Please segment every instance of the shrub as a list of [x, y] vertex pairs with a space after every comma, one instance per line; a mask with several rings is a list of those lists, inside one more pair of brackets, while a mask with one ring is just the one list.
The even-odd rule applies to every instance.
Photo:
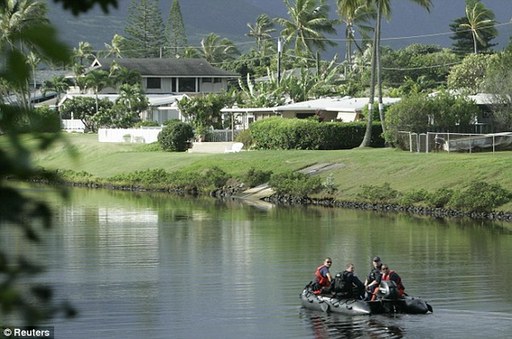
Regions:
[[208, 187], [219, 188], [225, 186], [226, 182], [230, 178], [228, 174], [217, 166], [205, 170], [200, 174], [201, 178], [201, 182], [204, 187]]
[[288, 173], [272, 174], [269, 183], [272, 188], [277, 194], [304, 197], [322, 190], [322, 185], [320, 177], [312, 177], [299, 172], [286, 172]]
[[499, 206], [509, 202], [512, 198], [511, 192], [505, 189], [498, 184], [491, 184], [484, 182], [473, 182], [466, 190], [455, 192], [449, 202], [449, 206], [456, 209], [477, 212], [490, 212]]
[[454, 193], [453, 190], [445, 188], [441, 188], [436, 191], [435, 192], [428, 195], [426, 202], [428, 206], [439, 208], [442, 208], [446, 206], [452, 197]]
[[402, 195], [399, 201], [401, 205], [409, 206], [429, 199], [430, 194], [424, 189], [421, 189], [417, 190], [413, 190]]
[[323, 188], [327, 193], [331, 195], [335, 193], [338, 189], [335, 184], [334, 182], [334, 178], [332, 174], [331, 172], [322, 183]]
[[[258, 121], [250, 125], [250, 129], [255, 148], [260, 149], [309, 149], [314, 150], [318, 149], [323, 150], [348, 149], [354, 148], [360, 145], [363, 139], [366, 128], [366, 123], [362, 122], [347, 123], [337, 122], [320, 122], [308, 119], [285, 119], [277, 117]], [[379, 121], [373, 124], [371, 146], [374, 147], [384, 147], [384, 141], [380, 135], [382, 134], [382, 129]]]
[[253, 168], [250, 168], [243, 178], [243, 182], [249, 187], [254, 187], [260, 185], [269, 181], [271, 177], [272, 173], [272, 171], [257, 170]]
[[250, 129], [247, 129], [242, 131], [235, 137], [235, 141], [238, 142], [242, 142], [244, 145], [244, 147], [247, 151], [248, 150], [253, 146], [253, 140]]
[[181, 122], [176, 122], [166, 125], [158, 135], [158, 141], [164, 151], [186, 151], [189, 147], [190, 141], [194, 136], [193, 128], [188, 124]]
[[362, 192], [358, 194], [358, 197], [363, 199], [369, 201], [377, 203], [396, 203], [398, 198], [400, 198], [400, 194], [398, 191], [391, 188], [389, 183], [385, 183], [381, 186], [367, 185], [361, 185]]
[[162, 169], [146, 169], [148, 170], [137, 171], [129, 173], [125, 173], [117, 175], [108, 179], [110, 180], [108, 181], [120, 183], [119, 182], [131, 184], [143, 184], [147, 185], [156, 184], [162, 184], [170, 180], [170, 174]]

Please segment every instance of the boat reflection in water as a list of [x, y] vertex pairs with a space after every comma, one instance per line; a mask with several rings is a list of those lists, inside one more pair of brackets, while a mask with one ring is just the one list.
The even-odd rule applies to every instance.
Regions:
[[389, 324], [385, 322], [385, 317], [381, 320], [374, 317], [362, 316], [353, 316], [336, 313], [324, 313], [302, 308], [301, 307], [300, 315], [302, 319], [311, 326], [315, 339], [334, 338], [400, 338], [404, 337], [404, 330], [395, 324]]

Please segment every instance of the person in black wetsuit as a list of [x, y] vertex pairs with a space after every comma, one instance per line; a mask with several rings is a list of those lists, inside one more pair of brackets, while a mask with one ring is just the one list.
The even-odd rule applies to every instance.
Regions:
[[377, 256], [373, 258], [372, 263], [373, 267], [364, 283], [367, 292], [366, 296], [366, 300], [371, 300], [375, 298], [375, 293], [379, 286], [381, 281], [381, 271], [382, 263], [381, 258]]
[[355, 266], [351, 263], [347, 263], [345, 271], [337, 274], [334, 279], [334, 284], [333, 289], [336, 296], [342, 298], [349, 298], [362, 299], [364, 296], [365, 287], [361, 280], [354, 274]]

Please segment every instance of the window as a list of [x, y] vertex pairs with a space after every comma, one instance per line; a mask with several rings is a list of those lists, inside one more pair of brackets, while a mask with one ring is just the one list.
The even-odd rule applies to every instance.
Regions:
[[160, 89], [161, 87], [161, 78], [147, 78], [147, 82], [146, 85], [147, 89]]
[[179, 81], [179, 92], [196, 92], [196, 79], [194, 78], [180, 78]]
[[175, 77], [171, 78], [171, 90], [173, 93], [177, 92], [177, 78], [173, 78]]
[[202, 78], [202, 83], [210, 83], [212, 82], [212, 78]]

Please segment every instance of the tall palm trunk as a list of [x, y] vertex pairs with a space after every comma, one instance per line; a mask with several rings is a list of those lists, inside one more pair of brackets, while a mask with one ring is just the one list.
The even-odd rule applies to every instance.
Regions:
[[[374, 103], [376, 82], [375, 79], [377, 76], [377, 58], [379, 55], [378, 51], [379, 47], [380, 28], [381, 14], [380, 6], [380, 2], [378, 2], [377, 19], [376, 28], [374, 32], [374, 36], [372, 49], [370, 89], [368, 109], [367, 124], [364, 137], [359, 147], [369, 147], [371, 142], [372, 132], [373, 119]], [[380, 81], [380, 75], [379, 78]]]
[[382, 80], [382, 74], [381, 51], [380, 45], [381, 37], [382, 12], [382, 6], [380, 1], [378, 7], [378, 8], [376, 33], [377, 31], [376, 51], [377, 73], [378, 97], [378, 105], [379, 115], [381, 123], [383, 134], [385, 131], [385, 125], [383, 107]]

